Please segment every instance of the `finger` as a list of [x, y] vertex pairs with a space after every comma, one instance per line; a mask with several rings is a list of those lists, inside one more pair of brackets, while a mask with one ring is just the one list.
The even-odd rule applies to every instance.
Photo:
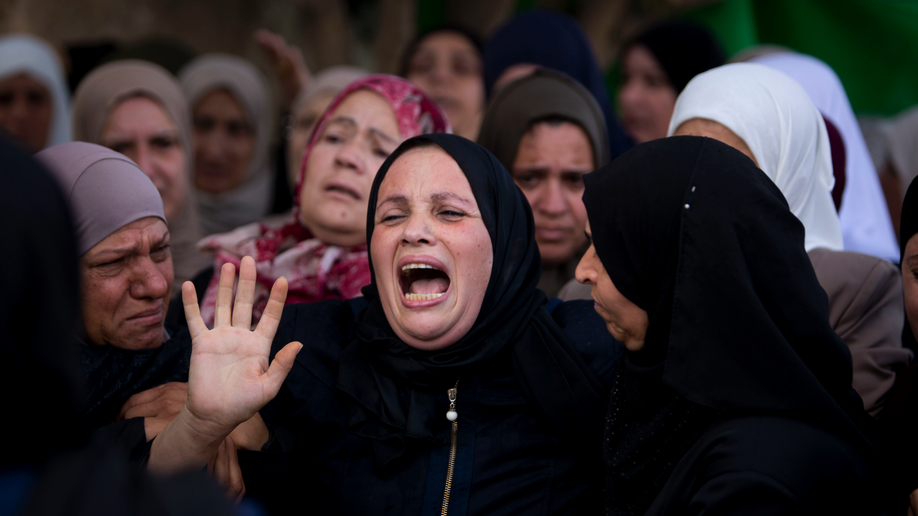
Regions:
[[185, 402], [185, 398], [178, 398], [171, 396], [157, 399], [131, 408], [125, 411], [125, 419], [137, 417], [159, 417], [170, 420], [177, 416], [183, 407]]
[[235, 266], [231, 263], [226, 263], [222, 266], [216, 302], [215, 315], [215, 327], [230, 325], [231, 319], [231, 306], [235, 281]]
[[245, 493], [245, 485], [238, 459], [238, 451], [232, 438], [228, 436], [226, 439], [227, 446], [228, 470], [228, 478], [231, 491], [238, 494], [234, 501], [238, 504], [241, 501]]
[[275, 281], [271, 291], [270, 296], [262, 316], [255, 331], [258, 334], [269, 341], [273, 341], [274, 336], [276, 332], [283, 312], [284, 304], [286, 299], [288, 286], [286, 279], [282, 277]]
[[197, 336], [207, 331], [208, 329], [201, 316], [194, 284], [187, 280], [182, 286], [182, 293], [183, 303], [185, 311], [185, 315], [191, 337], [194, 340]]
[[271, 400], [278, 394], [280, 388], [291, 369], [295, 361], [296, 356], [303, 346], [300, 342], [290, 342], [278, 352], [268, 368], [265, 389], [270, 395]]
[[140, 405], [149, 403], [159, 398], [164, 397], [174, 400], [179, 400], [183, 403], [187, 396], [187, 383], [183, 382], [169, 382], [140, 392], [130, 397], [122, 407], [116, 420], [123, 419], [126, 413], [131, 409]]
[[244, 256], [241, 261], [238, 285], [236, 291], [236, 295], [232, 318], [234, 327], [240, 327], [247, 330], [250, 329], [252, 320], [252, 311], [256, 286], [257, 274], [255, 260], [250, 256]]
[[213, 474], [216, 480], [217, 476], [214, 474], [216, 467], [218, 461], [222, 451], [224, 450], [225, 444], [223, 441], [220, 445], [217, 451], [208, 463], [207, 470], [212, 476]]

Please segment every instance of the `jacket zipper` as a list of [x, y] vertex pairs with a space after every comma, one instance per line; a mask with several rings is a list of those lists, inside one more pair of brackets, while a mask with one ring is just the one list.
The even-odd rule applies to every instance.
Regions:
[[451, 421], [451, 440], [443, 502], [441, 512], [441, 516], [447, 516], [450, 495], [455, 465], [457, 447], [458, 415], [456, 408], [457, 391], [459, 380], [458, 377], [455, 386], [447, 391], [450, 404], [447, 414], [447, 419]]

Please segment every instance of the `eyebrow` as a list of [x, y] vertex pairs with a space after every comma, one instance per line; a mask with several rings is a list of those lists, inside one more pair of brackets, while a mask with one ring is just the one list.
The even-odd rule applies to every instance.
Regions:
[[340, 123], [346, 124], [352, 126], [356, 126], [357, 124], [353, 118], [344, 116], [340, 116], [330, 120], [327, 125], [330, 125]]
[[380, 130], [375, 128], [371, 128], [370, 133], [375, 135], [391, 143], [400, 143], [398, 140], [388, 135]]
[[[136, 252], [140, 248], [139, 244], [134, 246], [122, 248], [104, 250], [95, 255], [95, 257], [109, 255], [127, 255]], [[152, 243], [151, 248], [155, 248], [163, 245], [170, 235], [169, 231], [167, 230], [160, 239]]]
[[451, 192], [436, 192], [431, 194], [430, 198], [432, 201], [439, 202], [450, 199], [455, 200], [469, 204], [474, 204], [473, 202], [463, 197]]
[[393, 203], [397, 205], [406, 204], [408, 203], [408, 199], [405, 195], [397, 194], [392, 194], [380, 202], [379, 202], [378, 206], [382, 206], [384, 204], [389, 203]]

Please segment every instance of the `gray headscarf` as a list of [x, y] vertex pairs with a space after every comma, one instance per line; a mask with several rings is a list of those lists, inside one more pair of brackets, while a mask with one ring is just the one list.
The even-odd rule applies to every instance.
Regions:
[[180, 140], [186, 155], [186, 168], [184, 176], [186, 196], [172, 220], [168, 221], [175, 277], [171, 295], [177, 295], [183, 282], [191, 279], [201, 270], [212, 264], [212, 260], [197, 251], [196, 244], [204, 236], [197, 213], [195, 191], [191, 188], [190, 173], [193, 163], [191, 136], [190, 111], [180, 84], [169, 72], [155, 64], [138, 60], [113, 61], [96, 69], [81, 81], [74, 98], [73, 107], [74, 135], [76, 140], [101, 144], [102, 133], [111, 112], [122, 101], [135, 96], [148, 97], [162, 107], [178, 128]]
[[599, 105], [590, 92], [576, 81], [561, 73], [547, 69], [539, 69], [530, 75], [515, 81], [502, 88], [490, 103], [485, 114], [478, 139], [478, 143], [493, 153], [508, 170], [512, 170], [520, 141], [534, 122], [544, 119], [557, 117], [574, 123], [584, 130], [591, 143], [595, 167], [601, 167], [611, 159], [605, 120]]
[[160, 194], [145, 173], [131, 160], [119, 153], [98, 145], [82, 142], [67, 142], [50, 147], [36, 154], [36, 158], [44, 164], [58, 182], [71, 209], [78, 242], [78, 255], [82, 255], [111, 234], [128, 224], [146, 217], [157, 217], [166, 222]]
[[268, 213], [273, 196], [273, 176], [269, 161], [269, 155], [272, 133], [272, 109], [267, 82], [262, 73], [247, 60], [227, 54], [211, 53], [196, 58], [180, 72], [179, 78], [192, 109], [205, 95], [219, 89], [227, 89], [240, 104], [255, 130], [255, 150], [250, 162], [244, 182], [234, 190], [218, 194], [198, 191], [197, 198], [202, 227], [207, 234], [227, 232], [239, 226], [259, 220]]

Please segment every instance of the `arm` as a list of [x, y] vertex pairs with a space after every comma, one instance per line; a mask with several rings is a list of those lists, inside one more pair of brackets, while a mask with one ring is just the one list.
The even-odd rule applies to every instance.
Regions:
[[254, 260], [249, 256], [242, 260], [235, 304], [231, 311], [235, 268], [231, 263], [222, 267], [218, 292], [214, 330], [208, 330], [201, 317], [193, 285], [187, 281], [182, 288], [183, 300], [192, 340], [192, 352], [188, 386], [188, 399], [178, 415], [153, 442], [149, 462], [150, 470], [166, 474], [205, 466], [234, 428], [251, 417], [277, 394], [302, 345], [297, 342], [287, 344], [269, 365], [268, 360], [272, 341], [277, 329], [286, 297], [287, 282], [282, 278], [275, 282], [263, 316], [255, 330], [250, 332], [256, 273]]

